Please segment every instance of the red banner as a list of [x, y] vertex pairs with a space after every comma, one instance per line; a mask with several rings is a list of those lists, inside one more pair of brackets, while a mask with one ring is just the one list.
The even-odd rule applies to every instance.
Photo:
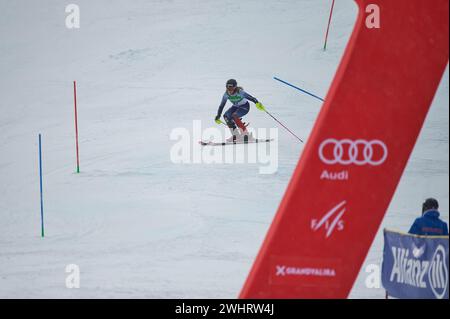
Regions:
[[349, 294], [398, 184], [448, 62], [449, 32], [449, 0], [357, 0], [360, 10], [355, 28], [322, 109], [272, 224], [241, 293], [240, 298], [346, 298]]

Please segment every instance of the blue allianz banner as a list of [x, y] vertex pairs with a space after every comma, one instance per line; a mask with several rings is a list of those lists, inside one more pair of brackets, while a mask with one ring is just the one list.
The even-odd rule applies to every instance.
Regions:
[[398, 298], [445, 299], [449, 298], [449, 236], [419, 236], [384, 230], [384, 245], [382, 271], [382, 283], [389, 296]]

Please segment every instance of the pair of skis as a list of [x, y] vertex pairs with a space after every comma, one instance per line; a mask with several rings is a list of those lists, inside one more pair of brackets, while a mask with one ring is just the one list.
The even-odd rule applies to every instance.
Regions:
[[[199, 141], [199, 143], [203, 146], [223, 146], [228, 145], [243, 144], [260, 143], [264, 143], [272, 141], [274, 139], [257, 139], [253, 138], [250, 134], [250, 136], [251, 137], [243, 135], [241, 139], [236, 139], [232, 141], [221, 142], [205, 141]], [[247, 133], [246, 127], [250, 124], [248, 123], [242, 122], [242, 118], [235, 118], [235, 121], [240, 129], [246, 133]], [[215, 123], [227, 125], [226, 124], [219, 120]]]
[[250, 140], [239, 140], [227, 142], [217, 142], [207, 141], [209, 142], [203, 141], [198, 142], [203, 146], [222, 146], [240, 144], [244, 144], [261, 143], [265, 143], [275, 140], [273, 139], [252, 139]]

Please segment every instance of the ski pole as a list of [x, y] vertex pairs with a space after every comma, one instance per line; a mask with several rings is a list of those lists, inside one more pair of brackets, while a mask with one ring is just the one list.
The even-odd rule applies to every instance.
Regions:
[[305, 142], [301, 139], [289, 129], [276, 118], [266, 110], [264, 106], [260, 103], [257, 103], [256, 106], [259, 110], [261, 110], [265, 112], [271, 117], [284, 128], [296, 138], [302, 143], [304, 143]]

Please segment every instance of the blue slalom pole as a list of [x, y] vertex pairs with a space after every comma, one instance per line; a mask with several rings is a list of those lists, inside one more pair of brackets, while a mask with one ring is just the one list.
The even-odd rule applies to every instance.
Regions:
[[43, 203], [43, 192], [42, 173], [42, 149], [41, 134], [39, 134], [39, 163], [40, 183], [40, 198], [41, 218], [41, 237], [44, 237], [44, 222]]
[[324, 99], [321, 98], [316, 95], [309, 92], [291, 84], [276, 77], [273, 78], [278, 81], [296, 89], [313, 97], [320, 100], [320, 101], [324, 102]]

